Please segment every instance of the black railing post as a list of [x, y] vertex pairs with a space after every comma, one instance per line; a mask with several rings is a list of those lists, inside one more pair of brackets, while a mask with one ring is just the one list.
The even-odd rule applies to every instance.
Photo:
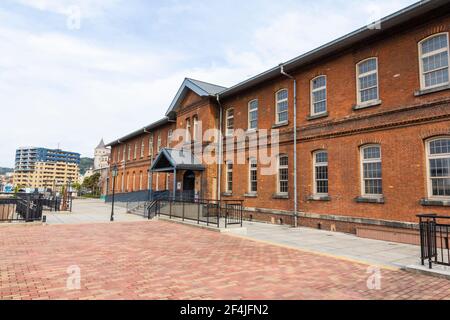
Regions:
[[182, 201], [182, 221], [186, 220], [185, 219], [185, 201]]
[[172, 201], [174, 200], [169, 200], [169, 219], [173, 218], [172, 217]]
[[30, 211], [31, 201], [31, 195], [28, 194], [26, 197], [26, 210], [25, 221], [28, 222], [29, 222]]
[[200, 224], [200, 201], [198, 201], [198, 213], [197, 220], [197, 224]]

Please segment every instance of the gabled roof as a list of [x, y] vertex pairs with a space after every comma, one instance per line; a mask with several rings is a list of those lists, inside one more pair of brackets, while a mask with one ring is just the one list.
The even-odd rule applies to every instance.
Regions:
[[205, 82], [193, 79], [186, 78], [183, 82], [171, 104], [166, 114], [166, 116], [170, 117], [174, 111], [178, 108], [190, 89], [192, 91], [201, 97], [213, 97], [227, 88], [220, 86]]
[[189, 150], [177, 149], [163, 148], [158, 155], [152, 164], [150, 171], [155, 172], [172, 172], [174, 169], [179, 170], [185, 170], [202, 171], [205, 169], [200, 160]]

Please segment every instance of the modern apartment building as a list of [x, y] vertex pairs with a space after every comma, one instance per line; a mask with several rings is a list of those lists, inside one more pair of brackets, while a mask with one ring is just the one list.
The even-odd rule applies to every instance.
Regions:
[[32, 147], [30, 148], [19, 148], [16, 152], [16, 156], [14, 178], [14, 184], [23, 188], [49, 188], [54, 189], [66, 185], [70, 181], [74, 182], [78, 180], [80, 159], [80, 154], [56, 149], [36, 148]]
[[[450, 214], [450, 93], [449, 66], [450, 2], [445, 0], [419, 2], [368, 27], [362, 28], [229, 88], [190, 79], [186, 79], [177, 93], [164, 118], [111, 143], [111, 166], [118, 166], [119, 174], [115, 192], [134, 192], [150, 188], [160, 190], [194, 191], [205, 199], [244, 199], [246, 218], [354, 233], [366, 237], [404, 242], [417, 242], [416, 215], [420, 213]], [[272, 174], [263, 174], [264, 164], [251, 142], [263, 131], [267, 131], [269, 142], [272, 136], [278, 136], [278, 149], [266, 146], [275, 168]], [[185, 129], [184, 145], [210, 152], [217, 159], [214, 164], [192, 154], [186, 155], [179, 146], [179, 136], [173, 137], [177, 129]], [[204, 136], [209, 129], [219, 129], [219, 138]], [[234, 140], [238, 131], [245, 133], [246, 139], [240, 144]], [[244, 164], [235, 160], [243, 154]], [[232, 150], [233, 157], [228, 157], [227, 150]]]

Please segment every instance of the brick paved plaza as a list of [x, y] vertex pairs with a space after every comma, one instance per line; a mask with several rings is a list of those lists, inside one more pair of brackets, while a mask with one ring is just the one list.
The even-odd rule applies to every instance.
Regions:
[[[367, 288], [368, 265], [331, 257], [263, 243], [163, 221], [136, 222], [33, 226], [0, 226], [0, 299], [7, 299], [450, 299], [450, 281], [393, 269], [381, 269], [381, 290], [371, 290]], [[79, 266], [81, 273], [81, 290], [67, 290], [68, 266]]]

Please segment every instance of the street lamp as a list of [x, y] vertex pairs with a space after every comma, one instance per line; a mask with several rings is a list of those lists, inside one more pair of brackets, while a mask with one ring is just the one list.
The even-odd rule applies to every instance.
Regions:
[[114, 221], [114, 210], [115, 192], [115, 184], [116, 178], [118, 174], [118, 170], [117, 165], [114, 165], [113, 170], [112, 168], [113, 185], [112, 202], [112, 208], [110, 222]]

